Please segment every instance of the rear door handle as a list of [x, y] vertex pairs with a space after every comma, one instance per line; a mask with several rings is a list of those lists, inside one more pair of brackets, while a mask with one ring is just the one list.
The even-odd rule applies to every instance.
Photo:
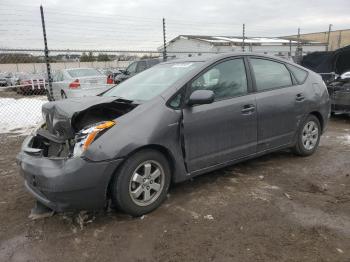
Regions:
[[305, 98], [303, 94], [301, 93], [300, 93], [296, 95], [296, 101], [298, 101], [299, 102], [304, 100]]
[[246, 104], [248, 105], [244, 105], [241, 111], [243, 115], [244, 114], [248, 114], [251, 113], [255, 111], [255, 106], [251, 104]]

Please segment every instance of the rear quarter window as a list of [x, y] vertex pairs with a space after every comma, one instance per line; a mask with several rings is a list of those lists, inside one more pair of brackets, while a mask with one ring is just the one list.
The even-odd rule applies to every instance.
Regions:
[[305, 81], [307, 77], [308, 73], [307, 71], [295, 66], [288, 64], [287, 65], [288, 69], [290, 70], [296, 80], [298, 84], [303, 84]]

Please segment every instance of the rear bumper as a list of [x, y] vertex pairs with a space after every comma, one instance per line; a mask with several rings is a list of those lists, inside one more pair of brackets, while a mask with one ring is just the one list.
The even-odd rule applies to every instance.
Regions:
[[121, 163], [122, 159], [118, 159], [109, 161], [93, 162], [79, 157], [71, 158], [47, 158], [39, 156], [33, 156], [25, 152], [27, 147], [30, 142], [31, 137], [28, 137], [23, 144], [22, 150], [17, 156], [17, 162], [19, 166], [20, 173], [24, 178], [25, 182], [25, 186], [30, 193], [39, 201], [46, 206], [58, 212], [78, 210], [84, 209], [89, 210], [99, 209], [104, 207], [106, 203], [107, 188], [110, 180], [117, 167]]

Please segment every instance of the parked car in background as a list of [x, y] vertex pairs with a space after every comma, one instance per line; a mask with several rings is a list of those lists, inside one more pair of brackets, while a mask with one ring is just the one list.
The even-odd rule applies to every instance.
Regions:
[[331, 100], [331, 109], [332, 113], [337, 114], [350, 114], [350, 71], [346, 72], [339, 76], [335, 77], [335, 79], [331, 81], [328, 81], [327, 86], [328, 90]]
[[6, 76], [8, 75], [5, 73], [0, 73], [0, 86], [6, 86], [8, 85], [8, 81]]
[[93, 96], [103, 92], [107, 90], [112, 87], [113, 81], [96, 69], [92, 68], [74, 68], [68, 69], [59, 70], [54, 73], [52, 86], [53, 92], [53, 96], [55, 100], [78, 97]]
[[161, 60], [157, 59], [142, 59], [144, 60], [135, 61], [130, 64], [125, 70], [119, 70], [119, 72], [115, 72], [111, 77], [114, 81], [115, 84], [118, 84], [131, 77], [155, 65], [161, 62]]
[[350, 45], [338, 49], [334, 51], [318, 52], [314, 52], [304, 56], [302, 61], [302, 65], [322, 75], [323, 78], [327, 86], [330, 95], [331, 101], [331, 109], [332, 113], [337, 114], [350, 114]]
[[4, 72], [0, 73], [0, 86], [15, 86], [17, 83], [18, 79], [13, 73], [9, 72]]
[[46, 93], [46, 85], [48, 82], [47, 78], [45, 73], [38, 73], [32, 74], [26, 73], [22, 73], [17, 75], [18, 79], [18, 83], [19, 85], [16, 89], [18, 94], [29, 95], [41, 95]]
[[198, 175], [281, 149], [290, 148], [299, 156], [311, 156], [318, 147], [321, 136], [327, 125], [330, 109], [330, 103], [327, 89], [319, 75], [291, 62], [273, 57], [250, 53], [235, 53], [214, 56], [210, 58], [201, 57], [182, 60], [172, 60], [155, 66], [112, 88], [100, 96], [45, 103], [42, 110], [45, 124], [25, 140], [17, 159], [28, 190], [44, 205], [56, 211], [103, 208], [110, 199], [124, 212], [137, 216], [150, 212], [159, 206], [166, 198], [170, 182], [181, 182]]

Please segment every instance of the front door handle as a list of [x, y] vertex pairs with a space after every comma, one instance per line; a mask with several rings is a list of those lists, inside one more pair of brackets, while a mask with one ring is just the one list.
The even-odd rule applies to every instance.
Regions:
[[298, 93], [296, 96], [296, 101], [300, 102], [304, 100], [305, 98], [303, 94], [304, 93]]
[[247, 114], [251, 113], [255, 111], [255, 106], [251, 104], [246, 104], [248, 105], [244, 105], [241, 111], [242, 114]]

